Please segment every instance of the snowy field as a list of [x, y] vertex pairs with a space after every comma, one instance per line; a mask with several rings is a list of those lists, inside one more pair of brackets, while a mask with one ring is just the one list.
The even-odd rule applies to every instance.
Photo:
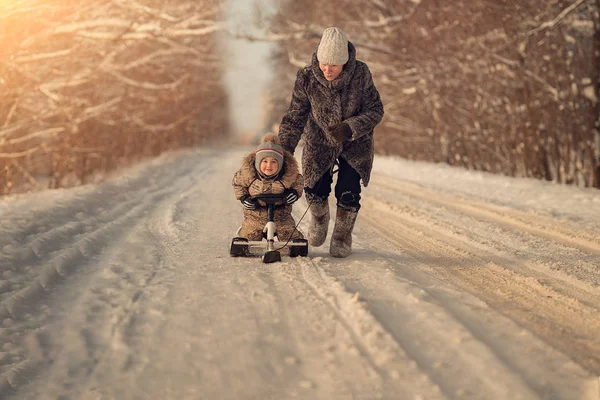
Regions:
[[[310, 249], [309, 258], [284, 258], [282, 263], [262, 264], [259, 259], [228, 257], [229, 243], [241, 221], [241, 205], [234, 198], [231, 179], [248, 147], [230, 150], [214, 149], [173, 153], [123, 172], [102, 184], [9, 197], [0, 200], [0, 399], [354, 399], [599, 399], [600, 349], [600, 191], [505, 177], [378, 156], [371, 185], [365, 189], [354, 235], [354, 254], [346, 259], [331, 259], [327, 245]], [[302, 198], [293, 209], [297, 221], [303, 216], [307, 203]], [[299, 226], [306, 233], [306, 215]]]

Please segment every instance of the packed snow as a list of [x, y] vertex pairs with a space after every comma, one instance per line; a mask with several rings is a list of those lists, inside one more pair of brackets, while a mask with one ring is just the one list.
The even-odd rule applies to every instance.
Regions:
[[[309, 249], [309, 257], [284, 257], [281, 263], [263, 264], [259, 258], [230, 258], [228, 249], [242, 218], [242, 207], [234, 198], [231, 180], [248, 148], [219, 148], [174, 152], [125, 170], [99, 184], [6, 197], [0, 200], [0, 399], [597, 399], [600, 395], [600, 191], [507, 177], [377, 155], [371, 184], [365, 190], [353, 238], [354, 253], [346, 259], [330, 258], [327, 245]], [[294, 216], [305, 234], [308, 218], [304, 197], [294, 207]]]

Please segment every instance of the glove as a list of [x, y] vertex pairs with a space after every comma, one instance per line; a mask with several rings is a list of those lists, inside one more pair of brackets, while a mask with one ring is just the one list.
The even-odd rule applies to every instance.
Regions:
[[298, 200], [298, 196], [297, 192], [293, 189], [286, 189], [283, 194], [284, 194], [284, 199], [287, 204], [292, 204]]
[[257, 200], [253, 199], [250, 195], [246, 195], [239, 199], [245, 209], [250, 210], [255, 210], [257, 207]]
[[328, 132], [333, 139], [340, 143], [350, 140], [352, 137], [352, 131], [348, 124], [344, 122], [339, 123], [327, 128]]

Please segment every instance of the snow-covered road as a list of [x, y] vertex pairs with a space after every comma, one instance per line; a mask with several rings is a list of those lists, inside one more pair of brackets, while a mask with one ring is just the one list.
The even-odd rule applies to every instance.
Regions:
[[[363, 193], [363, 204], [354, 234], [354, 253], [348, 259], [331, 259], [327, 244], [321, 248], [311, 248], [309, 258], [284, 258], [282, 263], [262, 264], [259, 259], [229, 258], [229, 243], [241, 221], [241, 206], [234, 198], [231, 179], [247, 148], [188, 151], [166, 155], [97, 185], [10, 197], [0, 201], [0, 399], [487, 399], [599, 399], [600, 346], [600, 191], [561, 186], [538, 181], [510, 178], [378, 156], [371, 185]], [[298, 221], [307, 206], [303, 199], [293, 209]], [[305, 233], [308, 215], [299, 225]]]

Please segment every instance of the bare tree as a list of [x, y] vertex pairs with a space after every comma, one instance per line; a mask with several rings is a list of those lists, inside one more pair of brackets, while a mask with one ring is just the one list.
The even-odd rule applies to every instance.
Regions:
[[21, 0], [0, 10], [0, 83], [2, 94], [0, 101], [0, 194], [9, 192], [19, 185], [59, 187], [68, 184], [85, 182], [95, 171], [111, 169], [140, 157], [155, 155], [168, 149], [199, 144], [227, 129], [226, 97], [222, 83], [222, 64], [217, 48], [217, 32], [223, 28], [220, 0], [170, 2], [155, 0], [87, 0], [74, 4]]

